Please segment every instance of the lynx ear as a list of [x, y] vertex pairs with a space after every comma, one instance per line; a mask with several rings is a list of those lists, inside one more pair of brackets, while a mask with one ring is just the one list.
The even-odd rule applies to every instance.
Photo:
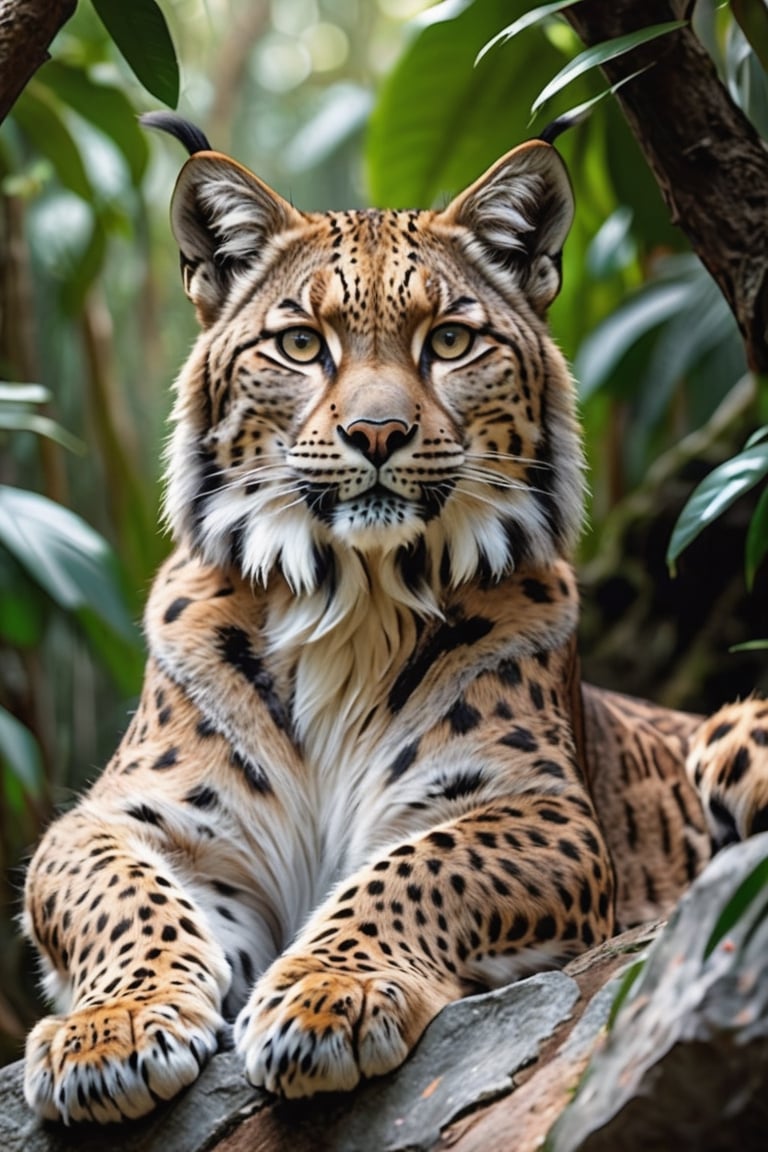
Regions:
[[302, 224], [303, 215], [249, 171], [228, 157], [213, 151], [195, 152], [182, 169], [174, 191], [171, 209], [172, 230], [179, 246], [184, 289], [195, 305], [201, 325], [210, 325], [215, 319], [238, 272], [261, 264], [277, 236]]
[[511, 275], [539, 314], [544, 313], [561, 288], [561, 250], [573, 218], [574, 204], [570, 181], [563, 161], [552, 145], [536, 140], [520, 145], [501, 159], [473, 184], [457, 196], [438, 217], [444, 224], [464, 226], [470, 234], [468, 249], [476, 253], [479, 261], [497, 279], [499, 272]]

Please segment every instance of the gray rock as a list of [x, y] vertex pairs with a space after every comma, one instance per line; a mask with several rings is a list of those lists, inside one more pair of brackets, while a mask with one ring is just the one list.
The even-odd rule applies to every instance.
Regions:
[[[370, 1081], [352, 1095], [322, 1097], [307, 1102], [280, 1104], [275, 1107], [276, 1125], [284, 1127], [286, 1148], [290, 1132], [300, 1142], [301, 1131], [323, 1131], [323, 1146], [338, 1152], [386, 1152], [397, 1149], [428, 1149], [437, 1141], [442, 1128], [466, 1111], [512, 1091], [515, 1073], [536, 1059], [541, 1045], [570, 1014], [579, 995], [575, 981], [563, 973], [549, 971], [505, 988], [449, 1005], [431, 1025], [407, 1065], [386, 1078]], [[195, 1084], [179, 1098], [143, 1120], [120, 1126], [81, 1126], [70, 1128], [38, 1121], [28, 1110], [22, 1095], [22, 1064], [0, 1071], [0, 1149], [4, 1152], [149, 1152], [201, 1152], [215, 1147], [225, 1136], [263, 1108], [270, 1098], [246, 1084], [239, 1058], [231, 1052], [215, 1056]]]
[[67, 1128], [59, 1124], [42, 1122], [32, 1115], [23, 1097], [23, 1066], [20, 1062], [0, 1071], [0, 1149], [4, 1152], [122, 1152], [202, 1152], [216, 1143], [227, 1131], [264, 1106], [269, 1097], [254, 1089], [245, 1081], [240, 1060], [231, 1052], [216, 1056], [203, 1071], [196, 1083], [172, 1103], [161, 1107], [147, 1118], [118, 1126], [79, 1125]]
[[[648, 960], [603, 1047], [594, 1057], [573, 1103], [565, 1110], [550, 1135], [547, 1147], [553, 1152], [662, 1152], [674, 1148], [676, 1152], [763, 1152], [768, 1143], [768, 833], [733, 846], [718, 855], [686, 894], [663, 934], [650, 951]], [[736, 893], [741, 893], [740, 913], [727, 928], [722, 913]]]

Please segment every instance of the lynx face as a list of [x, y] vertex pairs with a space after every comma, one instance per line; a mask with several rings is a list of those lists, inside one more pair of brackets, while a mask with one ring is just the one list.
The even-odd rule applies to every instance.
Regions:
[[204, 329], [179, 382], [169, 472], [167, 511], [176, 532], [188, 535], [208, 562], [234, 565], [261, 584], [280, 571], [295, 592], [330, 591], [343, 570], [365, 584], [374, 568], [397, 598], [434, 612], [442, 590], [479, 577], [495, 582], [523, 562], [546, 563], [570, 549], [581, 520], [582, 468], [569, 376], [541, 317], [559, 287], [559, 252], [573, 209], [562, 162], [548, 145], [533, 143], [517, 148], [443, 211], [300, 213], [234, 162], [213, 152], [197, 153], [179, 179], [173, 211], [185, 282]]

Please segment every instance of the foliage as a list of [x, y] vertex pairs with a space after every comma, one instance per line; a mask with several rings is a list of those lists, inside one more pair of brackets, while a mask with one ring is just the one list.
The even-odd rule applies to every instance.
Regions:
[[[716, 519], [743, 494], [768, 477], [768, 426], [763, 426], [750, 437], [742, 451], [712, 471], [694, 490], [677, 523], [669, 544], [668, 561], [672, 568], [683, 550], [699, 535], [702, 530]], [[746, 544], [746, 579], [749, 587], [753, 586], [756, 573], [768, 550], [768, 485], [763, 491], [752, 518]]]
[[[657, 456], [706, 423], [747, 370], [738, 328], [717, 289], [669, 218], [627, 126], [608, 101], [557, 142], [571, 170], [579, 205], [575, 226], [564, 255], [564, 289], [552, 311], [551, 324], [573, 361], [583, 403], [593, 486], [593, 520], [596, 524], [644, 479]], [[514, 143], [541, 129], [543, 106], [551, 120], [576, 102], [593, 106], [605, 89], [595, 66], [670, 32], [680, 24], [654, 26], [580, 52], [575, 35], [557, 14], [564, 4], [552, 3], [533, 9], [520, 0], [512, 3], [476, 2], [438, 6], [425, 14], [400, 60], [385, 81], [371, 119], [367, 155], [370, 184], [378, 203], [430, 202], [457, 190]], [[696, 25], [735, 99], [764, 131], [768, 84], [756, 52], [762, 42], [760, 28], [754, 31], [755, 51], [731, 15], [707, 0], [697, 5]], [[768, 547], [765, 510], [760, 506], [750, 532], [748, 567], [751, 580]], [[597, 533], [584, 545], [587, 556], [600, 544]]]

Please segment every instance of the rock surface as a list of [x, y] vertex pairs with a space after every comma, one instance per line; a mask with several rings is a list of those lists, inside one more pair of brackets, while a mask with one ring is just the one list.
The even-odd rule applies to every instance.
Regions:
[[644, 1152], [667, 1149], [714, 1152], [768, 1148], [768, 833], [722, 851], [687, 893], [649, 957], [572, 1106], [563, 1115], [550, 1139], [551, 1152]]
[[[739, 920], [703, 956], [723, 907], [756, 868], [768, 875], [768, 833], [722, 853], [695, 884], [662, 934], [657, 925], [623, 934], [559, 972], [542, 973], [498, 991], [452, 1004], [433, 1022], [407, 1065], [388, 1077], [369, 1082], [349, 1096], [326, 1096], [311, 1101], [280, 1103], [247, 1085], [235, 1053], [217, 1054], [192, 1088], [145, 1120], [127, 1126], [64, 1128], [32, 1118], [22, 1098], [20, 1063], [0, 1072], [0, 1148], [5, 1152], [257, 1152], [425, 1152], [450, 1148], [455, 1152], [535, 1152], [558, 1120], [547, 1145], [551, 1152], [695, 1152], [765, 1149], [768, 1106], [768, 915], [761, 920], [768, 896], [761, 871], [752, 882], [754, 897]], [[623, 969], [658, 936], [647, 963], [606, 1039], [606, 1027]]]

